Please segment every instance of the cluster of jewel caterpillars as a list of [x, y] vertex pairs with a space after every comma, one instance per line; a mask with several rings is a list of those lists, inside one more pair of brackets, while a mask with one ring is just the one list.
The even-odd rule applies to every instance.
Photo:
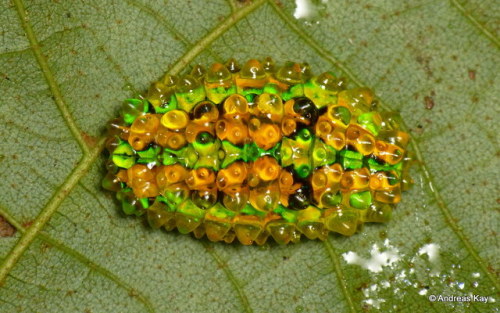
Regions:
[[409, 136], [401, 130], [394, 114], [376, 111], [376, 102], [369, 88], [346, 89], [344, 81], [329, 72], [314, 77], [308, 64], [288, 62], [279, 68], [268, 58], [263, 61], [250, 60], [240, 68], [234, 60], [214, 64], [207, 70], [198, 65], [187, 75], [181, 78], [168, 75], [153, 83], [144, 97], [125, 100], [119, 117], [109, 122], [106, 147], [109, 152], [108, 173], [103, 181], [103, 188], [114, 191], [126, 214], [145, 215], [152, 228], [176, 229], [182, 233], [193, 233], [196, 238], [207, 236], [209, 240], [231, 243], [236, 238], [243, 244], [264, 244], [270, 236], [280, 244], [299, 241], [302, 234], [310, 239], [326, 239], [330, 231], [347, 236], [353, 235], [364, 222], [387, 222], [394, 207], [401, 199], [401, 192], [409, 186], [406, 152]]

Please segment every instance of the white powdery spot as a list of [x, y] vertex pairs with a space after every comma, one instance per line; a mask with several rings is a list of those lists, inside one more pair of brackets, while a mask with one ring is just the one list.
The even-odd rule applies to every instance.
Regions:
[[390, 266], [396, 262], [400, 259], [398, 248], [392, 247], [389, 243], [387, 239], [384, 243], [385, 250], [381, 251], [377, 244], [374, 244], [370, 252], [371, 257], [366, 259], [362, 257], [358, 256], [358, 254], [354, 252], [350, 251], [341, 255], [348, 264], [356, 264], [371, 271], [371, 272], [378, 273], [382, 271], [384, 266]]
[[313, 12], [312, 5], [310, 0], [296, 0], [296, 8], [294, 13], [294, 17], [297, 19], [306, 18], [311, 16]]
[[423, 247], [419, 249], [419, 255], [427, 254], [430, 262], [437, 262], [438, 260], [439, 254], [439, 250], [440, 246], [438, 244], [432, 243], [431, 244], [427, 244], [423, 246]]
[[377, 309], [380, 309], [380, 305], [385, 302], [386, 302], [385, 299], [367, 299], [362, 301], [369, 305]]
[[419, 249], [418, 254], [421, 255], [427, 254], [429, 261], [431, 264], [432, 270], [430, 274], [432, 276], [438, 276], [439, 274], [440, 261], [439, 258], [439, 251], [440, 247], [439, 244], [431, 243], [423, 246]]
[[[319, 9], [320, 11], [322, 6], [317, 3], [316, 4], [311, 0], [295, 0], [296, 7], [293, 15], [297, 19], [305, 19], [315, 17], [318, 13]], [[329, 1], [325, 0], [320, 1], [323, 5], [327, 3]]]

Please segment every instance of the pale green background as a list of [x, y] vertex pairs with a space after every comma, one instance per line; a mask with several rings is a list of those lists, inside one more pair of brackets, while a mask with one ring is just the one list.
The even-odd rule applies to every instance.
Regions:
[[[136, 0], [117, 1], [14, 1], [0, 0], [0, 213], [19, 229], [13, 237], [0, 238], [0, 312], [416, 312], [492, 312], [498, 310], [499, 152], [499, 4], [495, 1], [401, 1], [397, 0], [349, 1], [330, 0], [316, 6], [317, 12], [309, 19], [294, 19], [294, 1], [165, 1], [161, 3]], [[103, 174], [102, 137], [106, 121], [117, 115], [121, 100], [133, 94], [129, 89], [141, 91], [166, 71], [177, 73], [189, 64], [270, 56], [281, 62], [288, 60], [308, 61], [316, 73], [329, 69], [348, 78], [352, 85], [372, 86], [386, 109], [400, 111], [413, 137], [413, 149], [418, 158], [412, 174], [416, 182], [396, 210], [392, 222], [382, 225], [367, 225], [361, 233], [349, 238], [332, 235], [327, 243], [303, 240], [299, 245], [248, 247], [238, 245], [214, 244], [174, 232], [152, 231], [137, 219], [123, 216], [110, 195], [99, 188]], [[349, 251], [368, 259], [373, 245], [396, 254], [399, 259], [376, 273], [347, 261], [341, 256]], [[426, 298], [431, 294], [493, 296], [498, 303], [432, 303]], [[439, 244], [439, 254], [435, 261], [418, 251], [427, 244]], [[425, 108], [425, 97], [432, 97], [434, 104], [432, 111]]]

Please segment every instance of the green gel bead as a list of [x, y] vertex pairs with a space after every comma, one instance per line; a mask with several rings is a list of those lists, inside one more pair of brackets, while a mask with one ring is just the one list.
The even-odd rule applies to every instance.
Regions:
[[315, 105], [319, 108], [321, 108], [332, 103], [337, 103], [337, 94], [341, 89], [339, 86], [339, 81], [333, 74], [329, 72], [325, 72], [317, 77], [314, 77], [304, 84], [304, 95], [313, 101]]
[[340, 154], [341, 164], [344, 169], [354, 169], [361, 168], [363, 165], [363, 156], [361, 153], [354, 151], [347, 150], [343, 150], [338, 154]]
[[379, 133], [381, 126], [382, 121], [379, 113], [377, 112], [369, 112], [367, 113], [361, 114], [358, 118], [358, 122], [362, 127], [366, 129], [374, 135], [377, 136]]
[[178, 151], [178, 160], [180, 164], [187, 168], [193, 168], [196, 163], [198, 160], [198, 155], [196, 151], [192, 145], [189, 145], [179, 150]]
[[351, 113], [348, 108], [347, 108], [343, 106], [338, 106], [334, 108], [332, 114], [334, 118], [336, 118], [346, 125], [347, 125], [350, 123], [351, 117]]
[[193, 167], [194, 169], [203, 168], [208, 168], [217, 171], [220, 169], [221, 163], [219, 158], [218, 157], [210, 156], [201, 156], [194, 165]]
[[292, 145], [294, 141], [288, 138], [284, 137], [282, 141], [280, 152], [281, 158], [281, 166], [286, 167], [287, 167], [293, 164], [293, 158], [292, 160], [293, 154], [293, 147]]
[[149, 206], [149, 199], [147, 198], [140, 198], [139, 201], [138, 201], [142, 208], [145, 209], [149, 208], [150, 204]]
[[363, 210], [369, 208], [372, 202], [372, 199], [370, 191], [365, 191], [363, 192], [355, 193], [350, 195], [350, 197], [349, 202], [351, 206], [357, 209], [361, 209]]
[[165, 201], [164, 202], [167, 206], [171, 212], [175, 212], [181, 203], [186, 200], [186, 197], [183, 195], [181, 191], [167, 191], [163, 193]]
[[243, 160], [246, 162], [254, 161], [258, 159], [260, 155], [259, 148], [255, 142], [250, 142], [252, 143], [246, 144], [244, 145], [243, 150]]
[[164, 192], [165, 196], [161, 195], [157, 196], [156, 199], [159, 202], [165, 205], [164, 209], [170, 212], [175, 212], [178, 205], [184, 201], [186, 197], [183, 197], [182, 194], [184, 192], [180, 191], [172, 192], [168, 191]]
[[236, 93], [236, 87], [235, 85], [231, 85], [231, 86], [226, 88], [221, 86], [214, 88], [206, 89], [206, 91], [208, 99], [217, 104], [223, 102], [224, 99], [231, 95]]
[[332, 208], [336, 207], [340, 204], [342, 200], [342, 196], [341, 194], [337, 192], [338, 193], [328, 192], [324, 192], [321, 198], [321, 203], [327, 208]]
[[177, 109], [178, 105], [177, 104], [177, 100], [174, 94], [173, 93], [167, 97], [170, 99], [159, 105], [154, 107], [156, 113], [161, 114], [163, 114], [175, 109]]
[[178, 163], [182, 165], [187, 168], [193, 168], [195, 164], [198, 160], [198, 155], [192, 145], [190, 144], [178, 150], [173, 150], [166, 148], [163, 149], [163, 153], [160, 156], [163, 165], [169, 165], [173, 164]]
[[218, 154], [221, 144], [219, 139], [217, 139], [208, 132], [203, 132], [198, 135], [195, 142], [193, 143], [193, 147], [197, 154], [198, 158], [193, 168], [207, 167], [217, 171], [220, 167], [221, 161]]
[[295, 167], [294, 168], [300, 178], [306, 178], [311, 174], [312, 170], [312, 169], [310, 166], [306, 165], [301, 165], [303, 166]]
[[209, 214], [220, 219], [224, 219], [231, 218], [235, 216], [236, 216], [236, 212], [230, 211], [232, 210], [227, 209], [219, 202], [218, 202], [208, 210], [208, 212]]
[[258, 210], [254, 208], [251, 204], [247, 203], [243, 209], [239, 212], [248, 215], [253, 215], [260, 216], [262, 217], [266, 215], [266, 212], [263, 212]]
[[119, 144], [113, 152], [112, 157], [111, 157], [114, 164], [119, 167], [127, 169], [131, 167], [136, 163], [136, 159], [135, 152], [131, 146], [128, 143], [124, 142], [120, 144]]
[[206, 93], [209, 100], [213, 101], [215, 103], [220, 103], [228, 96], [232, 94], [236, 93], [236, 86], [233, 82], [232, 75], [228, 69], [223, 65], [219, 63], [215, 63], [210, 68], [206, 75], [204, 84]]
[[177, 159], [175, 155], [172, 154], [167, 151], [164, 151], [160, 157], [161, 160], [163, 165], [172, 165], [176, 163], [177, 163]]
[[309, 80], [313, 77], [313, 73], [312, 73], [310, 65], [306, 62], [305, 62], [301, 64], [300, 63], [302, 75], [302, 79], [304, 82]]
[[145, 99], [144, 101], [139, 99], [129, 99], [125, 100], [120, 111], [120, 113], [124, 120], [126, 124], [131, 125], [136, 118], [140, 115], [145, 112], [147, 112], [148, 107], [148, 103]]
[[269, 83], [264, 86], [263, 93], [267, 93], [276, 95], [280, 95], [280, 92], [278, 86], [275, 84]]
[[318, 138], [315, 138], [314, 143], [312, 154], [312, 167], [317, 168], [325, 165], [329, 165], [334, 163], [336, 158], [336, 151], [332, 146], [327, 145]]
[[274, 60], [270, 57], [266, 57], [263, 62], [262, 64], [264, 69], [266, 73], [273, 73], [275, 70], [275, 64]]
[[132, 192], [132, 188], [127, 187], [125, 188], [124, 188], [118, 192], [117, 191], [116, 198], [120, 202], [127, 198], [127, 195], [130, 195]]
[[368, 209], [365, 214], [364, 219], [367, 222], [375, 222], [384, 223], [390, 221], [390, 220], [392, 216], [392, 209], [390, 205], [383, 203], [375, 201], [374, 201], [370, 207]]
[[238, 94], [243, 95], [248, 102], [249, 103], [253, 103], [254, 99], [257, 95], [261, 95], [264, 91], [263, 88], [246, 88], [244, 89], [240, 89], [238, 90]]
[[176, 87], [177, 87], [175, 95], [178, 103], [178, 107], [186, 112], [190, 112], [193, 107], [199, 102], [205, 99], [205, 92], [203, 87], [198, 80], [191, 76], [188, 75], [179, 80]]
[[187, 199], [178, 206], [177, 212], [182, 213], [182, 214], [197, 218], [198, 219], [202, 219], [205, 215], [206, 211], [202, 209], [192, 202], [191, 200]]
[[128, 215], [136, 214], [136, 209], [135, 205], [127, 201], [122, 201], [122, 209], [125, 214]]
[[236, 161], [244, 158], [244, 154], [243, 149], [233, 144], [226, 140], [225, 140], [221, 142], [222, 146], [222, 149], [224, 153], [224, 155], [222, 159], [221, 166], [223, 168], [225, 168], [231, 164]]
[[369, 158], [367, 162], [366, 162], [369, 168], [371, 173], [373, 173], [379, 171], [385, 171], [387, 172], [392, 171], [399, 177], [400, 177], [403, 169], [403, 162], [399, 162], [399, 163], [393, 165], [387, 164], [383, 164], [379, 163], [374, 159]]
[[273, 210], [276, 213], [280, 214], [284, 220], [285, 219], [288, 222], [292, 222], [292, 223], [297, 221], [297, 211], [291, 210], [286, 208], [282, 205], [280, 203], [277, 208]]
[[147, 164], [152, 163], [150, 164], [154, 164], [159, 161], [158, 160], [158, 156], [162, 148], [158, 147], [151, 147], [146, 150], [142, 151], [137, 151], [137, 156], [138, 154], [139, 158], [137, 161], [138, 163]]
[[283, 100], [283, 101], [287, 101], [293, 98], [302, 97], [304, 96], [304, 85], [302, 84], [298, 84], [293, 86], [292, 86], [287, 90], [282, 92], [281, 96]]

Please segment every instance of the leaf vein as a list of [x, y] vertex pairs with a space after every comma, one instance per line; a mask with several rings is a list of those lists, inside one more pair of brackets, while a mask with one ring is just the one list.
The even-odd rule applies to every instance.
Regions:
[[[148, 312], [155, 312], [154, 308], [148, 298], [127, 283], [123, 281], [116, 275], [107, 269], [98, 264], [79, 252], [61, 242], [42, 231], [41, 231], [36, 235], [40, 240], [44, 241], [64, 253], [78, 261], [88, 268], [91, 272], [93, 270], [114, 283], [119, 287], [125, 290], [130, 294], [133, 293], [135, 298], [145, 306]], [[29, 230], [25, 229], [20, 223], [5, 210], [0, 207], [0, 214], [12, 225], [19, 231], [24, 234]], [[15, 279], [20, 280], [12, 275], [10, 273], [9, 276]], [[43, 286], [39, 286], [45, 289], [47, 288]], [[23, 282], [27, 284], [29, 282]]]
[[99, 141], [97, 145], [86, 155], [82, 159], [76, 168], [71, 173], [55, 192], [45, 206], [42, 208], [40, 213], [29, 228], [26, 229], [26, 230], [7, 256], [0, 265], [0, 286], [7, 276], [30, 245], [38, 234], [54, 214], [61, 204], [81, 178], [86, 174], [89, 168], [97, 158], [104, 147], [106, 137], [102, 137]]
[[217, 264], [219, 268], [223, 270], [231, 284], [234, 288], [244, 308], [244, 311], [248, 313], [252, 313], [253, 311], [247, 298], [243, 288], [237, 280], [227, 263], [222, 260], [219, 255], [215, 252], [214, 248], [207, 243], [206, 242], [202, 242], [203, 245], [208, 254], [210, 254]]
[[470, 23], [476, 27], [490, 40], [498, 47], [496, 48], [500, 47], [500, 40], [493, 34], [483, 25], [474, 17], [469, 13], [466, 10], [463, 5], [462, 5], [456, 0], [451, 0], [452, 5], [456, 7], [460, 12]]
[[343, 294], [347, 301], [347, 304], [349, 308], [350, 312], [357, 312], [356, 307], [355, 309], [353, 298], [350, 292], [346, 283], [346, 279], [341, 265], [339, 259], [339, 257], [330, 241], [331, 240], [325, 240], [324, 244], [328, 254], [333, 264], [333, 268]]
[[252, 12], [263, 4], [266, 0], [257, 0], [232, 14], [224, 20], [209, 33], [203, 38], [193, 45], [193, 47], [189, 50], [172, 66], [168, 72], [168, 74], [172, 75], [176, 75], [180, 73], [191, 61], [203, 51], [218, 38], [223, 34], [232, 26]]
[[55, 103], [70, 131], [85, 155], [89, 153], [89, 148], [84, 139], [78, 126], [73, 118], [69, 108], [62, 95], [61, 91], [52, 71], [49, 66], [45, 56], [44, 56], [39, 42], [31, 26], [27, 12], [22, 0], [13, 0], [14, 4], [16, 8], [22, 27], [25, 32], [38, 64], [42, 72], [52, 94], [53, 94]]

